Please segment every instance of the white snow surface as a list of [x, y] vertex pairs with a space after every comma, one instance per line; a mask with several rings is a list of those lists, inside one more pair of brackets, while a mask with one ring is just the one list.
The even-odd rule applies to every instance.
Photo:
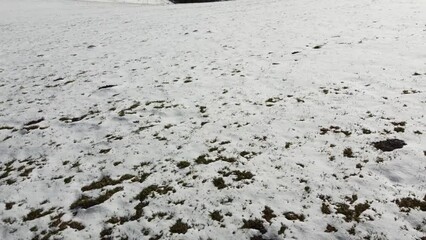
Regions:
[[[0, 239], [346, 239], [423, 239], [426, 235], [426, 0], [247, 0], [198, 4], [155, 6], [56, 0], [0, 0]], [[407, 144], [402, 148], [387, 152], [376, 149], [372, 143], [388, 139], [401, 139]], [[402, 199], [411, 200], [415, 205], [402, 206]]]
[[166, 0], [79, 0], [81, 1], [91, 1], [96, 2], [115, 3], [126, 3], [135, 4], [152, 5], [161, 5], [172, 4], [170, 1]]

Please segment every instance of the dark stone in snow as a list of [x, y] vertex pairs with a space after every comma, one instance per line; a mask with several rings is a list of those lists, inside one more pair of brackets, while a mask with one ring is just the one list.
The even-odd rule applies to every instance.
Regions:
[[374, 142], [373, 145], [374, 147], [381, 150], [386, 152], [389, 151], [394, 151], [392, 150], [403, 148], [406, 144], [403, 140], [395, 139], [389, 139], [384, 141]]

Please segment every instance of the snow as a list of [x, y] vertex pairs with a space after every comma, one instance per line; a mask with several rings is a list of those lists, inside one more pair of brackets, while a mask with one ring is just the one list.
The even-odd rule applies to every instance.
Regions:
[[[247, 239], [262, 235], [263, 239], [420, 239], [426, 236], [426, 145], [426, 1], [362, 0], [357, 1], [307, 0], [245, 0], [198, 4], [173, 5], [155, 1], [127, 4], [56, 0], [1, 0], [0, 8], [0, 239], [7, 239], [96, 239], [101, 238], [158, 239]], [[403, 148], [387, 152], [376, 149], [372, 143], [388, 139], [402, 139], [406, 144]], [[83, 196], [108, 198], [87, 208], [75, 203]], [[180, 219], [190, 227], [184, 234], [172, 233], [171, 228]], [[81, 189], [106, 177], [112, 179], [108, 184], [85, 191]], [[243, 228], [247, 220], [260, 220], [264, 230], [258, 227]], [[400, 202], [414, 198], [417, 206], [404, 207]], [[273, 216], [268, 222], [263, 211], [267, 207], [273, 210]], [[218, 210], [223, 218], [218, 222], [209, 215]], [[213, 179], [224, 179], [223, 188], [213, 185]], [[187, 161], [190, 166], [179, 168], [179, 162]], [[289, 218], [287, 212], [293, 212], [299, 219]], [[323, 213], [322, 206], [328, 207], [330, 214]], [[344, 215], [344, 206], [349, 206], [348, 215]], [[336, 230], [326, 232], [327, 224]]]
[[134, 4], [151, 5], [164, 5], [171, 4], [171, 2], [166, 0], [83, 0], [86, 1], [100, 2], [111, 3], [125, 3]]

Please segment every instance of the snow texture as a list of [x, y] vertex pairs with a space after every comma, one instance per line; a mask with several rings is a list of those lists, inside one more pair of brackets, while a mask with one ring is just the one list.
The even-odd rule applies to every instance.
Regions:
[[328, 239], [426, 239], [426, 0], [247, 0], [198, 4], [173, 5], [158, 1], [133, 1], [158, 5], [147, 5], [55, 0], [0, 0], [0, 239]]

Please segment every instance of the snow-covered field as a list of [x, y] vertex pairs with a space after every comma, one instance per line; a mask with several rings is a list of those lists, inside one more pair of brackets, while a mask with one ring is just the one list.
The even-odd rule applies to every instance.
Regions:
[[[144, 5], [55, 0], [0, 0], [0, 239], [299, 239], [426, 239], [426, 0], [252, 0], [184, 5]], [[376, 143], [390, 139], [400, 147], [391, 151], [382, 151], [384, 145]]]

